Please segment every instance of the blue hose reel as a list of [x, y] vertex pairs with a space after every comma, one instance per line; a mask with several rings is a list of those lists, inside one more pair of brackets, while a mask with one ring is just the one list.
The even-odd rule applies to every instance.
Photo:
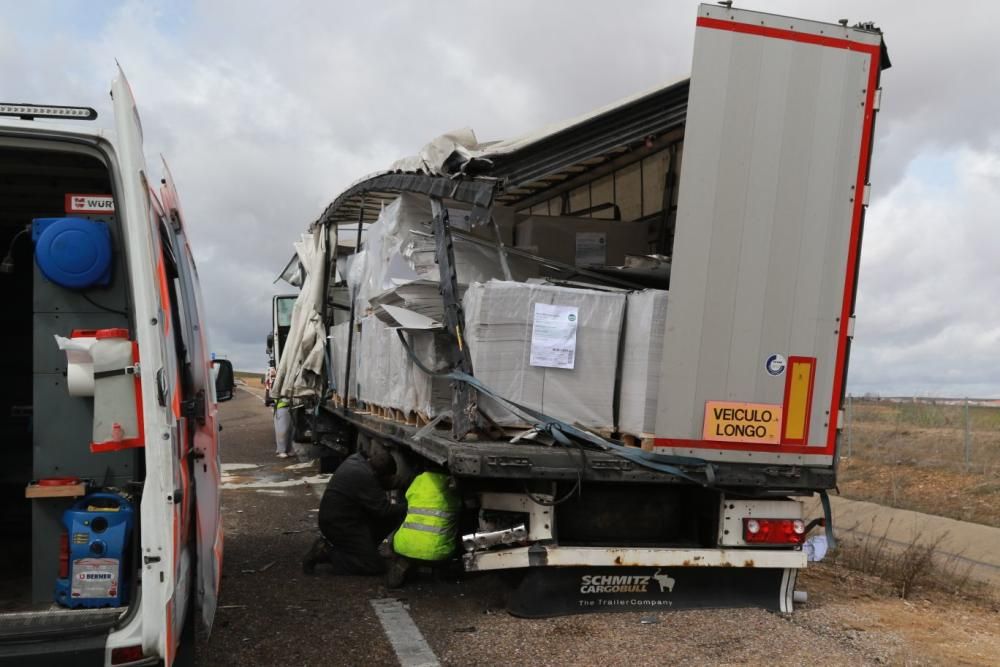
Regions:
[[37, 218], [32, 221], [32, 239], [35, 244], [35, 258], [41, 272], [50, 281], [65, 288], [79, 290], [97, 286], [106, 286], [111, 282], [112, 246], [110, 231], [105, 222], [73, 217], [57, 218]]

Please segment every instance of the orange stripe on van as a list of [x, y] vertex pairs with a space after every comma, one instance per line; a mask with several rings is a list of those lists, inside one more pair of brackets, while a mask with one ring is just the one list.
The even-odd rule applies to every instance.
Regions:
[[161, 249], [161, 255], [157, 265], [157, 272], [159, 281], [159, 285], [161, 308], [164, 328], [164, 332], [168, 334], [170, 330], [170, 323], [171, 303], [169, 293], [169, 289], [166, 275], [164, 262]]
[[[176, 419], [180, 419], [181, 415], [181, 394], [180, 396], [181, 382], [179, 369], [174, 380], [174, 385], [172, 388], [172, 411], [173, 415]], [[184, 449], [182, 444], [182, 453], [184, 453]]]
[[173, 620], [173, 597], [167, 603], [165, 611], [166, 633], [166, 644], [164, 652], [164, 663], [166, 667], [171, 667], [174, 660], [174, 643]]

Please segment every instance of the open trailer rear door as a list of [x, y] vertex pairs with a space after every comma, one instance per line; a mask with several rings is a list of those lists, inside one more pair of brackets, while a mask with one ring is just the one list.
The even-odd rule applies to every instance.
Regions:
[[657, 451], [699, 456], [714, 461], [832, 465], [852, 327], [855, 288], [880, 69], [884, 67], [882, 33], [870, 26], [846, 27], [703, 4], [698, 13], [665, 338], [656, 434]]

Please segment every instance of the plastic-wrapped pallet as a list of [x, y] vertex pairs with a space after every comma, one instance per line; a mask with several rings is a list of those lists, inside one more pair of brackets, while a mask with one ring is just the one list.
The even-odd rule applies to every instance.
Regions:
[[628, 294], [622, 361], [619, 421], [619, 428], [622, 432], [638, 437], [654, 434], [658, 404], [658, 393], [668, 297], [668, 292], [660, 290], [647, 290]]
[[[346, 366], [348, 339], [350, 325], [347, 321], [330, 328], [330, 336], [332, 351], [332, 359], [336, 391], [343, 399], [346, 395], [345, 385], [346, 377]], [[357, 398], [358, 374], [358, 348], [360, 344], [360, 337], [356, 333], [353, 342], [353, 366], [351, 372], [351, 384], [354, 385], [350, 393], [353, 398]]]
[[[433, 214], [428, 197], [404, 193], [382, 209], [377, 221], [367, 228], [364, 249], [344, 265], [351, 290], [358, 289], [358, 306], [361, 312], [366, 311], [372, 298], [399, 285], [418, 280], [439, 281], [439, 276], [432, 225]], [[504, 276], [496, 249], [457, 237], [452, 240], [457, 277], [461, 285]], [[537, 267], [514, 259], [509, 259], [512, 269], [517, 269], [518, 278], [537, 275]]]
[[[590, 428], [614, 430], [613, 403], [620, 334], [626, 297], [624, 293], [572, 288], [542, 284], [498, 281], [470, 285], [464, 297], [466, 336], [476, 377], [503, 397], [570, 423], [579, 423]], [[575, 340], [564, 345], [544, 349], [554, 330], [541, 320], [552, 312], [564, 313], [567, 322], [574, 322]], [[479, 404], [493, 420], [504, 426], [523, 426], [524, 421], [482, 395]], [[553, 362], [565, 367], [552, 367]], [[554, 353], [542, 360], [548, 352]]]
[[[403, 410], [416, 412], [426, 418], [433, 418], [442, 410], [450, 408], [451, 397], [450, 380], [429, 376], [425, 373], [407, 356], [403, 376], [405, 381], [404, 385], [407, 389]], [[424, 366], [433, 371], [443, 370], [449, 367], [448, 358], [448, 341], [444, 335], [429, 331], [405, 333], [414, 354]], [[406, 355], [394, 331], [395, 345]]]
[[[449, 381], [427, 375], [413, 363], [398, 337], [396, 330], [386, 325], [374, 316], [368, 316], [361, 319], [360, 343], [355, 346], [358, 357], [357, 373], [359, 399], [371, 405], [399, 410], [405, 413], [416, 412], [428, 418], [433, 417], [442, 409], [450, 405]], [[411, 332], [406, 334], [415, 355], [429, 370], [438, 370], [447, 367], [447, 346], [441, 335], [433, 332]]]
[[358, 395], [360, 400], [366, 403], [381, 406], [386, 406], [387, 367], [385, 350], [382, 344], [383, 333], [388, 328], [373, 316], [367, 316], [361, 319], [360, 332], [360, 344], [357, 349], [358, 355]]

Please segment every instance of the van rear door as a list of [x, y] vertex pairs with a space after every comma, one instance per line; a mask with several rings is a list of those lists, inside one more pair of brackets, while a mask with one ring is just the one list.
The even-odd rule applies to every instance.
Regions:
[[173, 345], [167, 345], [171, 308], [163, 280], [163, 260], [159, 229], [159, 214], [149, 185], [143, 152], [141, 126], [132, 92], [121, 69], [111, 86], [117, 138], [116, 152], [120, 174], [121, 192], [117, 193], [121, 206], [128, 265], [134, 300], [136, 330], [134, 334], [139, 346], [145, 443], [146, 475], [140, 509], [141, 515], [142, 583], [141, 606], [144, 654], [162, 656], [167, 667], [173, 664], [186, 600], [186, 587], [178, 584], [183, 575], [181, 568], [181, 504], [176, 502], [176, 490], [182, 488], [178, 450], [180, 436], [176, 414], [179, 410], [170, 387], [177, 371]]

